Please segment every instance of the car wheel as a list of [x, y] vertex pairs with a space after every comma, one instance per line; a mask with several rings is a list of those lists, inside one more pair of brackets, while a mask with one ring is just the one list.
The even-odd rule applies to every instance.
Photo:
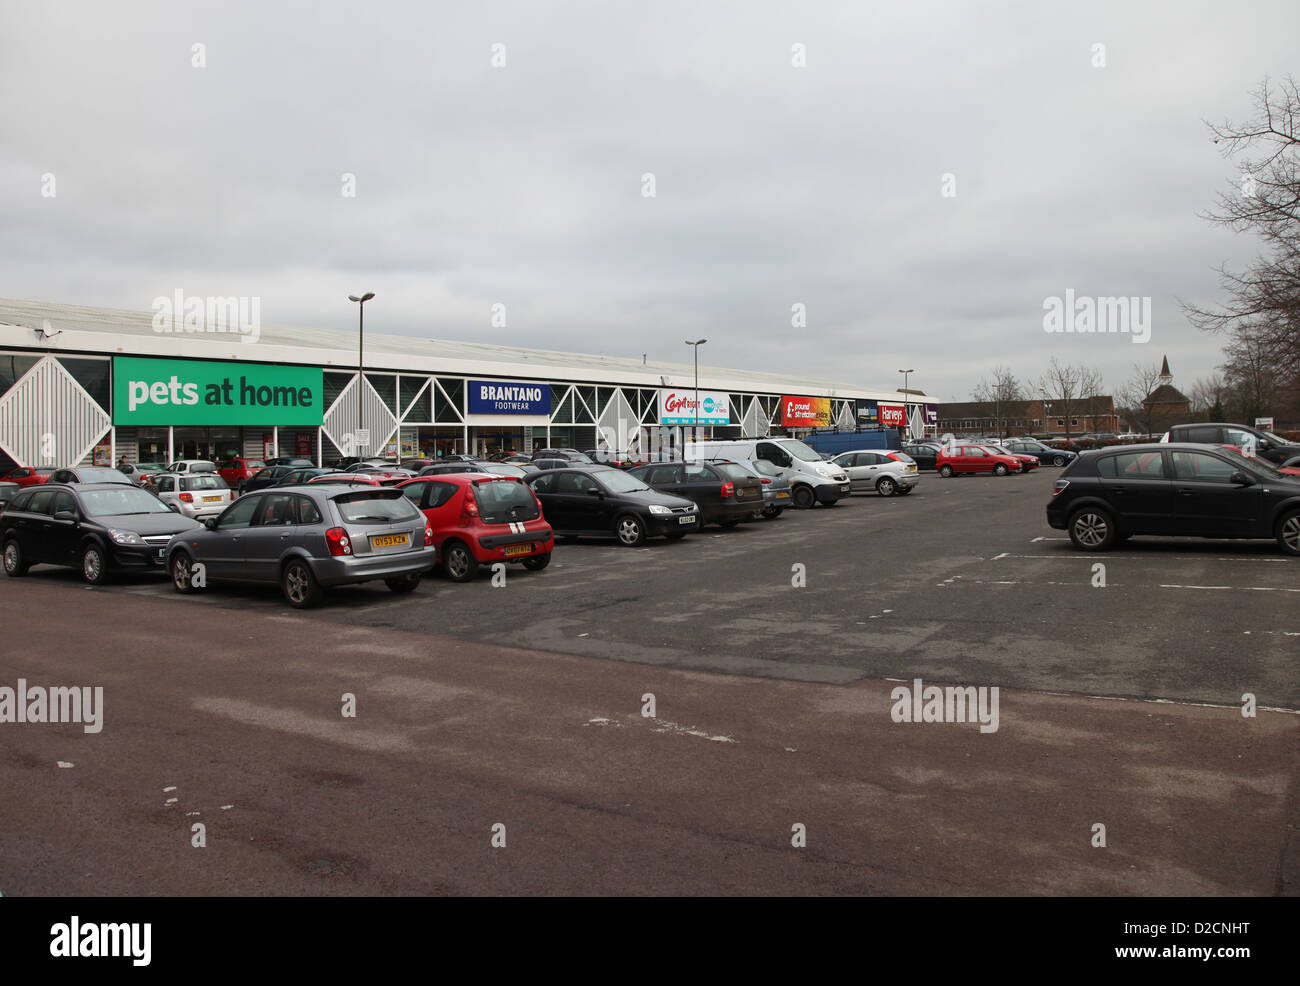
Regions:
[[1280, 518], [1277, 527], [1276, 536], [1279, 544], [1283, 551], [1291, 555], [1300, 555], [1300, 510], [1293, 510]]
[[185, 594], [195, 593], [197, 590], [193, 583], [192, 560], [188, 553], [179, 549], [173, 556], [170, 564], [173, 585], [176, 591]]
[[24, 558], [20, 546], [16, 540], [12, 539], [5, 544], [3, 556], [5, 574], [11, 577], [20, 577], [25, 575], [29, 567]]
[[878, 482], [876, 488], [878, 493], [882, 496], [889, 497], [894, 495], [898, 490], [898, 485], [891, 477], [883, 477]]
[[282, 574], [282, 590], [287, 601], [292, 607], [305, 609], [318, 605], [323, 596], [323, 591], [306, 562], [300, 559], [293, 559], [285, 567]]
[[644, 543], [646, 539], [646, 533], [644, 524], [639, 518], [632, 514], [619, 515], [615, 523], [615, 532], [621, 544], [628, 547], [636, 547]]
[[1108, 549], [1114, 542], [1116, 532], [1114, 523], [1110, 515], [1103, 509], [1092, 507], [1085, 507], [1071, 515], [1068, 525], [1069, 536], [1075, 547], [1087, 551], [1102, 551]]
[[412, 592], [419, 584], [421, 580], [421, 573], [416, 573], [408, 576], [385, 579], [385, 584], [393, 594], [402, 595]]
[[478, 563], [467, 545], [458, 540], [446, 541], [443, 552], [443, 564], [449, 578], [456, 582], [463, 583], [472, 581], [478, 575]]
[[952, 465], [944, 464], [938, 470], [940, 476], [944, 478], [951, 478], [955, 472], [951, 466]]
[[1063, 467], [1066, 463], [1066, 458], [1063, 456], [1055, 456], [1052, 460], [1052, 464], [1057, 467]]
[[993, 471], [996, 476], [1004, 476], [1008, 474], [1008, 469], [1006, 465], [1002, 463], [997, 463], [995, 466]]
[[811, 487], [800, 485], [793, 489], [791, 499], [795, 508], [800, 509], [810, 509], [815, 501], [815, 496]]
[[83, 551], [81, 564], [83, 581], [92, 585], [101, 585], [108, 581], [107, 565], [103, 550], [98, 544], [91, 544]]
[[741, 518], [733, 518], [718, 522], [721, 528], [729, 529], [738, 526], [741, 521]]
[[762, 516], [767, 519], [774, 519], [780, 516], [783, 511], [783, 507], [773, 505], [765, 507], [762, 511]]
[[551, 554], [550, 552], [526, 558], [521, 561], [524, 568], [530, 571], [540, 571], [546, 568], [549, 564], [551, 560]]

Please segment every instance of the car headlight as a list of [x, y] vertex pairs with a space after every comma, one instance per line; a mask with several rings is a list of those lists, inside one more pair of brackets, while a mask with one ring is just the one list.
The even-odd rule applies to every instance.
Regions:
[[649, 507], [649, 512], [653, 515], [663, 516], [672, 514], [672, 510], [665, 506], [657, 504], [651, 504]]
[[109, 534], [115, 543], [125, 545], [142, 545], [146, 543], [137, 532], [113, 529], [110, 529]]

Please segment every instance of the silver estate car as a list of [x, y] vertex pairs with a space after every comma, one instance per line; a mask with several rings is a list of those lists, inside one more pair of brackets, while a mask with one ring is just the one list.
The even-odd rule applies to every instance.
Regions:
[[300, 609], [319, 604], [326, 588], [382, 579], [393, 593], [411, 592], [437, 560], [432, 531], [422, 513], [397, 489], [370, 486], [310, 485], [285, 489], [265, 489], [243, 495], [218, 517], [205, 520], [205, 528], [174, 537], [166, 547], [166, 565], [176, 591], [192, 593], [214, 582], [229, 581], [279, 584], [289, 605]]
[[217, 473], [196, 472], [192, 473], [157, 473], [152, 488], [159, 499], [171, 506], [184, 516], [198, 520], [219, 515], [232, 502], [233, 494], [226, 481]]

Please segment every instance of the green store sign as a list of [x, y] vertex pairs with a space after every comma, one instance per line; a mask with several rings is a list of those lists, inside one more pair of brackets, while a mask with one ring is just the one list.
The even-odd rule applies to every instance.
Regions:
[[320, 368], [200, 361], [149, 359], [118, 357], [113, 359], [113, 421], [115, 425], [253, 425], [258, 426], [321, 425], [323, 413], [323, 372]]

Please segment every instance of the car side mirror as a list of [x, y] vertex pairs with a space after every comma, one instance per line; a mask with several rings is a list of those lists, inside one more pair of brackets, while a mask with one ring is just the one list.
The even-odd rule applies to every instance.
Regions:
[[166, 505], [174, 512], [180, 512], [178, 506], [174, 503], [170, 502]]
[[1230, 481], [1233, 485], [1241, 487], [1247, 487], [1255, 485], [1254, 480], [1245, 473], [1241, 471], [1236, 471], [1230, 477]]
[[595, 497], [599, 497], [603, 498], [604, 494], [602, 490], [596, 489], [589, 489], [586, 491], [589, 496]]
[[77, 517], [74, 512], [66, 510], [62, 510], [56, 512], [53, 516], [53, 520], [68, 521], [76, 521]]
[[206, 517], [202, 522], [205, 527], [210, 530], [216, 530], [217, 518], [211, 517]]

